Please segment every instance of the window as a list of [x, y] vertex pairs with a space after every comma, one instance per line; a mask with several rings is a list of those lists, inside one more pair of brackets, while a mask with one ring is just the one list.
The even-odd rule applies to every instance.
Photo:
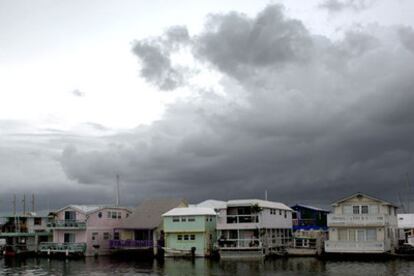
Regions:
[[184, 235], [184, 240], [189, 240], [189, 235]]
[[74, 211], [65, 211], [65, 220], [76, 220], [76, 212]]
[[366, 240], [369, 241], [376, 241], [377, 239], [377, 234], [376, 229], [367, 229], [366, 236]]
[[71, 233], [64, 233], [64, 243], [74, 243], [75, 241], [75, 234]]
[[122, 213], [120, 212], [118, 212], [118, 219], [121, 219], [122, 217]]
[[119, 240], [120, 238], [120, 233], [118, 232], [114, 232], [114, 240]]
[[116, 219], [117, 217], [117, 212], [112, 212], [112, 217], [111, 215], [112, 219]]
[[365, 241], [366, 239], [365, 233], [365, 229], [357, 229], [357, 241]]
[[347, 229], [339, 229], [338, 234], [338, 239], [341, 241], [347, 240], [348, 238], [347, 233], [348, 235], [348, 233]]
[[182, 222], [186, 222], [187, 218], [186, 220], [186, 217], [182, 217], [181, 220]]
[[343, 214], [352, 214], [352, 206], [350, 205], [344, 205], [343, 208]]
[[92, 239], [93, 241], [97, 240], [99, 233], [95, 232], [93, 232], [92, 235]]
[[179, 222], [179, 217], [172, 217], [172, 221], [175, 222]]
[[284, 214], [284, 218], [287, 218], [287, 211], [285, 209]]
[[180, 240], [181, 241], [183, 237], [181, 236], [183, 235], [177, 235], [177, 240]]
[[195, 240], [195, 235], [193, 234], [191, 235], [190, 236], [190, 240]]
[[368, 206], [364, 205], [362, 206], [361, 207], [361, 214], [368, 214]]
[[206, 222], [208, 222], [209, 218], [207, 216], [206, 218]]
[[102, 218], [102, 212], [99, 212], [98, 215], [99, 218]]
[[110, 238], [110, 233], [106, 232], [104, 232], [103, 235], [103, 239], [105, 240], [109, 240]]
[[353, 206], [353, 214], [359, 214], [360, 213], [359, 210], [359, 206]]
[[42, 219], [39, 217], [35, 217], [34, 220], [34, 225], [41, 225]]
[[279, 210], [279, 215], [282, 215], [282, 210]]
[[107, 218], [111, 218], [111, 212], [109, 210], [107, 213]]
[[351, 241], [355, 241], [356, 239], [356, 230], [354, 229], [349, 229], [349, 240]]
[[378, 209], [378, 205], [370, 205], [368, 206], [369, 210], [368, 213], [371, 214], [378, 214], [379, 210]]

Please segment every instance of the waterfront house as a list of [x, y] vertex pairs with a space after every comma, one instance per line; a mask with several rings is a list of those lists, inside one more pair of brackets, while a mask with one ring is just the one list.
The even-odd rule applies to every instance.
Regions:
[[327, 238], [327, 215], [329, 211], [317, 207], [301, 204], [297, 204], [291, 207], [294, 211], [293, 214], [293, 239], [291, 247], [289, 247], [288, 252], [289, 255], [319, 255], [322, 253], [324, 246], [324, 242]]
[[291, 207], [294, 211], [292, 215], [293, 223], [293, 231], [304, 230], [327, 230], [327, 216], [330, 212], [330, 211], [316, 207], [301, 204], [297, 204]]
[[[292, 237], [292, 209], [282, 203], [256, 199], [228, 200], [224, 205], [216, 201], [216, 207], [219, 211], [217, 220], [218, 242], [218, 246], [221, 258], [258, 257], [263, 257], [270, 254], [275, 254], [284, 252], [291, 241]], [[205, 202], [199, 204], [204, 206]]]
[[48, 222], [51, 218], [49, 217], [47, 212], [27, 212], [23, 214], [16, 214], [4, 215], [0, 218], [3, 221], [0, 235], [0, 239], [4, 240], [3, 244], [6, 244], [7, 254], [14, 254], [32, 253], [37, 252], [39, 243], [43, 242], [47, 242], [52, 239], [52, 235], [47, 226]]
[[155, 255], [157, 252], [157, 242], [160, 246], [164, 246], [163, 227], [163, 222], [162, 215], [172, 209], [178, 207], [187, 207], [188, 205], [186, 201], [182, 199], [162, 198], [164, 199], [151, 199], [145, 200], [134, 209], [132, 211], [130, 216], [124, 219], [119, 227], [114, 229], [114, 234], [113, 239], [110, 240], [110, 247], [114, 253], [141, 251], [148, 249]]
[[90, 256], [95, 255], [104, 255], [109, 253], [109, 240], [113, 239], [113, 230], [121, 225], [122, 220], [130, 214], [130, 210], [124, 207], [114, 206], [90, 205], [69, 205], [55, 212], [55, 221], [47, 225], [53, 230], [53, 243], [43, 243], [39, 246], [41, 252], [49, 254], [59, 253]]
[[393, 251], [398, 247], [397, 214], [396, 211], [398, 207], [390, 202], [360, 193], [357, 193], [341, 199], [332, 204], [334, 211], [328, 216], [329, 240], [325, 242], [325, 252], [330, 253], [381, 253]]
[[399, 235], [399, 239], [402, 243], [406, 243], [411, 245], [414, 246], [414, 214], [411, 213], [407, 214], [397, 214], [398, 222]]
[[163, 219], [165, 238], [165, 256], [188, 256], [192, 254], [199, 257], [210, 256], [212, 255], [214, 242], [216, 241], [216, 213], [212, 208], [192, 207], [185, 208], [175, 208], [163, 214]]

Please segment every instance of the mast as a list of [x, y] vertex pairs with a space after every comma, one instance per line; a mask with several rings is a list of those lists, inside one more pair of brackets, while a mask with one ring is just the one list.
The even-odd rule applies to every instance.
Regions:
[[120, 204], [120, 194], [119, 190], [120, 182], [120, 175], [118, 174], [116, 174], [116, 206], [119, 206]]
[[16, 194], [14, 194], [13, 197], [13, 214], [15, 217], [16, 213]]
[[27, 214], [26, 213], [26, 196], [24, 193], [23, 197], [23, 201], [22, 199], [23, 205], [23, 215]]
[[35, 210], [35, 196], [33, 192], [32, 194], [32, 198], [31, 202], [32, 206], [32, 211], [34, 214]]

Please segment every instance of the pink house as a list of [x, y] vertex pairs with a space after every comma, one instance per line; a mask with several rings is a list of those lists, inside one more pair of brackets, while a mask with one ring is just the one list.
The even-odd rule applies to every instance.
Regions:
[[88, 256], [109, 254], [109, 241], [118, 237], [113, 237], [114, 233], [114, 228], [118, 228], [124, 218], [128, 217], [131, 212], [128, 208], [117, 206], [85, 205], [70, 205], [61, 209], [56, 212], [56, 219], [48, 225], [53, 231], [53, 243], [43, 243], [40, 247], [40, 251], [48, 254], [59, 253]]

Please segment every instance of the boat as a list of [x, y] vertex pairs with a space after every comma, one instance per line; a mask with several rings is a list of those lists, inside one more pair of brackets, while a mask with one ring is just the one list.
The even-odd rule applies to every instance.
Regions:
[[162, 249], [164, 250], [166, 258], [167, 257], [188, 257], [192, 258], [195, 257], [195, 250], [193, 249], [187, 249], [189, 250], [183, 249], [179, 249], [163, 247]]

